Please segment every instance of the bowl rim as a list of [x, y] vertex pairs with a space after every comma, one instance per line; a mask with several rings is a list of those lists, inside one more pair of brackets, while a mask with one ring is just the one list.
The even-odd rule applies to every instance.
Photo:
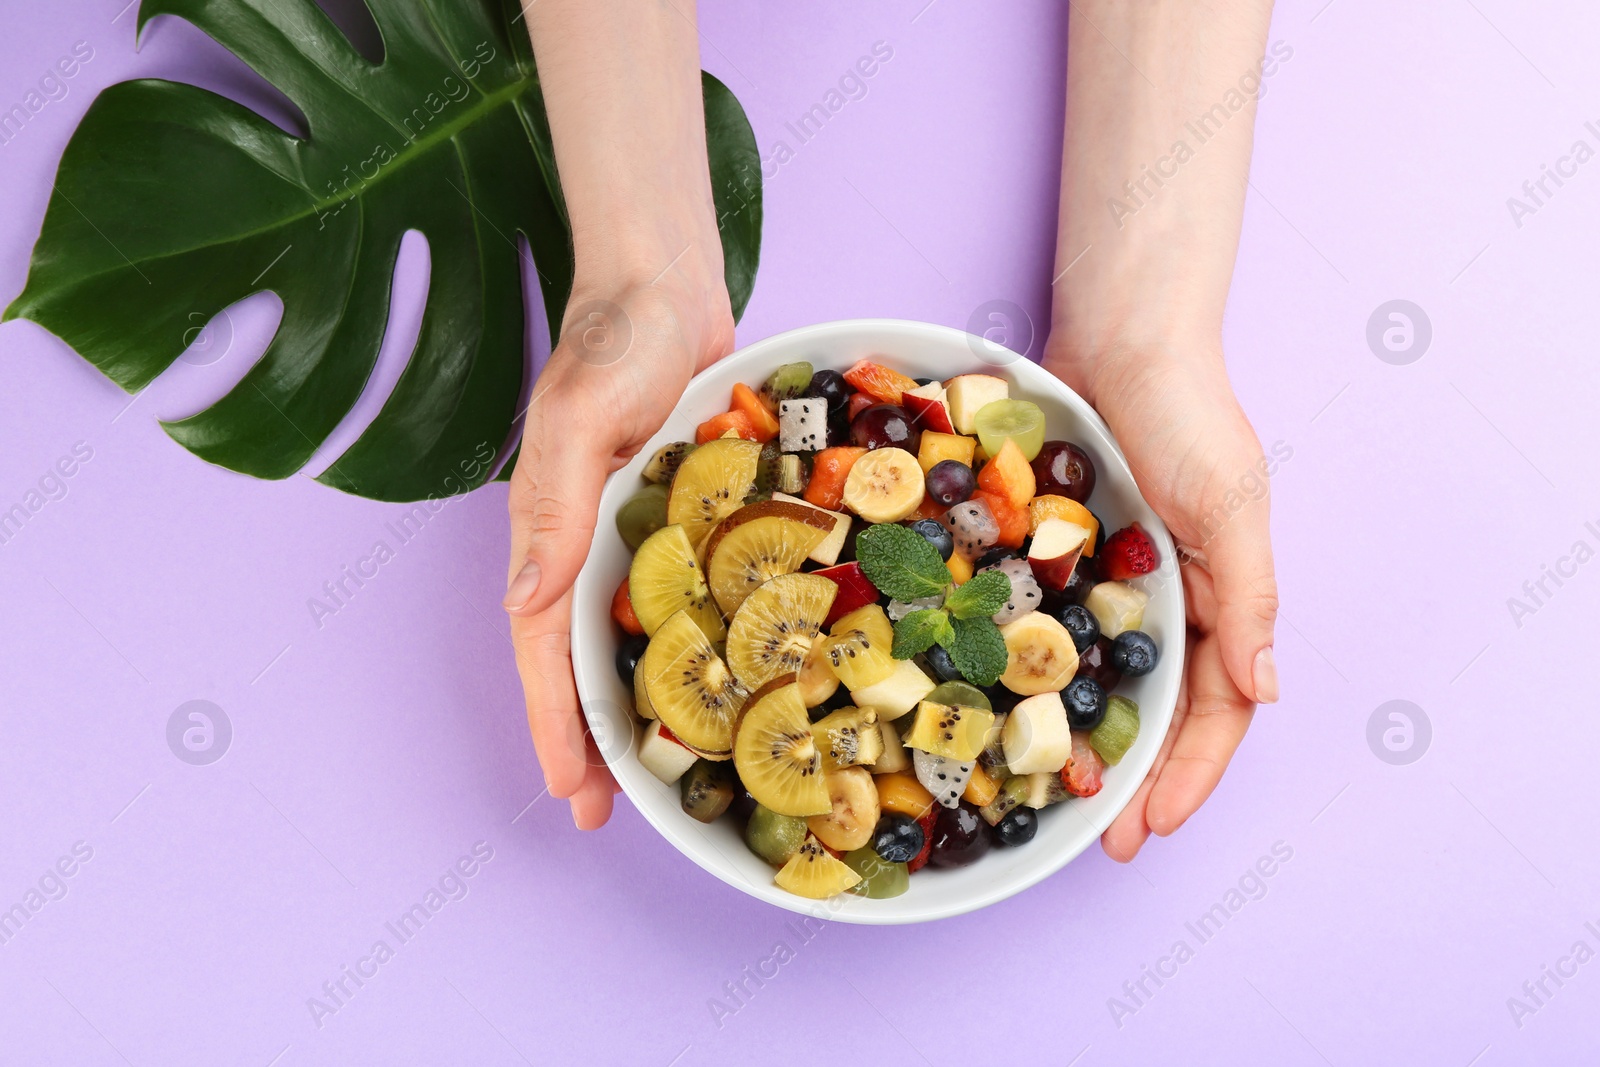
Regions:
[[[694, 864], [745, 895], [794, 913], [862, 925], [897, 925], [934, 921], [977, 911], [1032, 888], [1079, 857], [1134, 799], [1164, 745], [1153, 745], [1145, 758], [1117, 765], [1134, 773], [1118, 776], [1127, 795], [1093, 820], [1076, 805], [1063, 804], [1094, 831], [1075, 844], [1041, 856], [1041, 860], [1003, 881], [947, 903], [925, 905], [918, 910], [863, 908], [859, 903], [830, 908], [830, 903], [846, 896], [851, 902], [873, 901], [847, 894], [821, 901], [795, 896], [773, 885], [757, 885], [734, 869], [723, 869], [705, 857], [720, 848], [712, 843], [708, 850], [704, 827], [679, 811], [668, 818], [640, 795], [647, 789], [677, 791], [657, 779], [638, 762], [634, 744], [608, 747], [605, 757], [621, 789], [648, 823]], [[1175, 712], [1187, 646], [1185, 595], [1171, 533], [1143, 495], [1116, 438], [1092, 405], [1062, 380], [1021, 354], [954, 327], [914, 320], [886, 318], [858, 318], [816, 323], [773, 334], [740, 348], [700, 371], [685, 388], [686, 396], [702, 378], [736, 364], [757, 363], [765, 353], [803, 341], [811, 344], [872, 331], [904, 332], [947, 342], [959, 340], [995, 369], [1003, 371], [1025, 362], [1034, 368], [1021, 376], [1038, 375], [1073, 417], [1096, 426], [1110, 450], [1096, 458], [1103, 478], [1107, 458], [1114, 461], [1116, 477], [1130, 486], [1148, 514], [1139, 520], [1156, 544], [1163, 567], [1171, 560], [1177, 624], [1164, 643], [1163, 660], [1181, 665], [1151, 709], [1141, 705], [1141, 720], [1159, 721], [1163, 742]], [[572, 655], [578, 701], [590, 731], [609, 729], [589, 711], [590, 705], [610, 700], [593, 694], [590, 656]], [[573, 586], [574, 603], [599, 595], [608, 602], [612, 591], [598, 588], [600, 564], [591, 550]], [[574, 650], [599, 637], [615, 644], [614, 633], [591, 634], [588, 612], [573, 611], [571, 637]], [[636, 466], [632, 460], [607, 478], [602, 489], [600, 518], [608, 514], [603, 502], [616, 483]], [[654, 449], [666, 431], [663, 426], [639, 452], [642, 456]], [[625, 707], [635, 740], [640, 732], [637, 714]], [[600, 521], [595, 533], [610, 528]]]

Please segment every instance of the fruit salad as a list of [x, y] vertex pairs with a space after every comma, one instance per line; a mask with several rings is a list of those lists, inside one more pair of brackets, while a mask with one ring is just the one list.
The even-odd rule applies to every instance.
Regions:
[[1027, 847], [1044, 809], [1099, 792], [1104, 769], [1120, 761], [1139, 735], [1139, 708], [1115, 688], [1155, 669], [1160, 649], [1141, 627], [1148, 597], [1136, 580], [1159, 564], [1153, 542], [1137, 524], [1108, 533], [1091, 507], [1097, 472], [1091, 455], [1071, 441], [1047, 440], [1045, 414], [998, 376], [971, 372], [943, 382], [913, 378], [865, 359], [841, 373], [802, 362], [780, 366], [761, 386], [735, 385], [728, 409], [698, 426], [694, 440], [666, 444], [647, 461], [642, 487], [617, 512], [617, 531], [635, 555], [610, 611], [622, 635], [615, 664], [645, 725], [638, 759], [663, 782], [680, 784], [683, 812], [701, 822], [735, 819], [750, 850], [773, 866], [777, 885], [804, 898], [898, 896], [921, 869], [967, 866], [993, 848]]

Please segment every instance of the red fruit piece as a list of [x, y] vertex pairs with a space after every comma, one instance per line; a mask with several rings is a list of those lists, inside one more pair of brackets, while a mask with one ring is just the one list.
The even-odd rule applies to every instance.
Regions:
[[611, 605], [611, 617], [625, 633], [632, 635], [643, 635], [645, 631], [634, 610], [629, 592], [628, 579], [625, 577], [614, 595]]
[[939, 808], [935, 806], [928, 811], [924, 816], [916, 820], [924, 835], [924, 844], [919, 853], [908, 862], [907, 867], [908, 873], [914, 873], [926, 865], [930, 858], [933, 842], [933, 832]]
[[1088, 731], [1075, 731], [1071, 733], [1072, 741], [1071, 755], [1066, 765], [1060, 772], [1062, 783], [1070, 794], [1080, 797], [1093, 796], [1102, 789], [1102, 775], [1105, 768], [1104, 762], [1090, 744]]
[[902, 393], [902, 406], [909, 412], [916, 427], [941, 433], [952, 434], [956, 432], [950, 420], [942, 386], [936, 382]]
[[867, 408], [877, 405], [880, 401], [870, 393], [862, 392], [856, 392], [851, 395], [847, 401], [846, 420], [853, 423], [856, 417]]
[[853, 561], [813, 572], [818, 576], [827, 578], [840, 587], [833, 604], [824, 622], [826, 628], [844, 616], [879, 599], [880, 592], [865, 575], [858, 562]]
[[1137, 522], [1110, 535], [1099, 551], [1099, 562], [1102, 575], [1106, 580], [1121, 581], [1152, 572], [1159, 562], [1156, 550], [1151, 540]]
[[901, 404], [904, 392], [917, 388], [918, 384], [914, 379], [869, 360], [862, 360], [843, 372], [843, 377], [858, 390], [872, 395], [882, 402]]

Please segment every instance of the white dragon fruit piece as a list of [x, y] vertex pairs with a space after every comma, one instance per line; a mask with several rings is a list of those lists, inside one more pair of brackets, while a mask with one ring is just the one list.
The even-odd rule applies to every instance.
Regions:
[[939, 804], [947, 808], [956, 807], [973, 773], [975, 765], [973, 761], [958, 761], [935, 755], [919, 749], [913, 749], [914, 772], [918, 781], [933, 794]]
[[1011, 583], [1011, 596], [1007, 603], [992, 617], [995, 625], [1004, 625], [1038, 608], [1042, 599], [1041, 588], [1035, 577], [1028, 561], [1020, 558], [1009, 558], [981, 569], [979, 573], [992, 570], [1000, 570], [1007, 575]]
[[828, 427], [827, 422], [828, 413], [827, 400], [820, 398], [801, 398], [781, 401], [779, 405], [780, 447], [785, 453], [813, 452], [821, 449], [826, 445]]
[[970, 500], [951, 507], [942, 519], [943, 524], [951, 531], [956, 551], [969, 558], [974, 558], [998, 541], [999, 525], [988, 504], [982, 500]]

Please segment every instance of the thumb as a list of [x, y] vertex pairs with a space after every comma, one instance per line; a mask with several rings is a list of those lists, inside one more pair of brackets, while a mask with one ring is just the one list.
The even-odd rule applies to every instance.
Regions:
[[[1247, 499], [1245, 505], [1227, 517], [1204, 547], [1217, 601], [1217, 633], [1226, 669], [1241, 693], [1258, 703], [1276, 702], [1280, 691], [1273, 653], [1274, 631], [1278, 608], [1278, 596], [1270, 544], [1269, 501], [1262, 478], [1263, 491], [1258, 499]], [[1224, 506], [1209, 513], [1229, 515]]]
[[609, 472], [614, 451], [604, 433], [572, 431], [577, 426], [600, 427], [606, 421], [591, 419], [565, 405], [542, 403], [529, 411], [529, 431], [524, 437], [509, 499], [511, 526], [511, 563], [503, 606], [513, 616], [534, 616], [544, 611], [568, 590], [586, 560], [595, 530], [600, 489]]

